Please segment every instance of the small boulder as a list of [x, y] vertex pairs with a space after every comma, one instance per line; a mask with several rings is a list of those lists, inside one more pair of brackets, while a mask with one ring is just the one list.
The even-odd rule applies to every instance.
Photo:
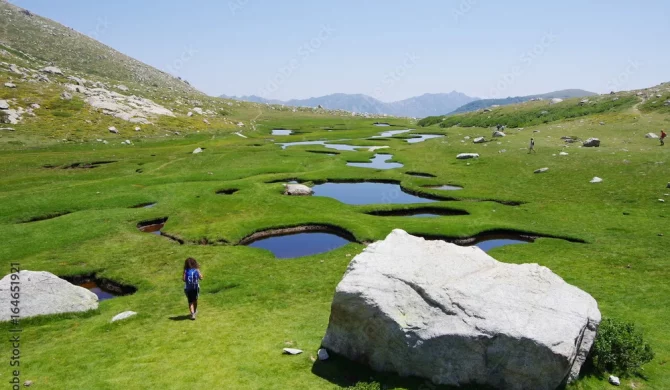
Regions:
[[203, 113], [203, 109], [199, 107], [196, 107], [192, 109], [192, 111], [200, 115], [201, 115], [205, 114]]
[[285, 188], [284, 195], [297, 196], [308, 196], [313, 194], [313, 190], [309, 187], [305, 185], [299, 184], [285, 184]]
[[203, 152], [203, 149], [199, 147], [195, 149], [192, 153], [193, 154], [198, 154]]
[[135, 127], [134, 131], [135, 130], [137, 132], [141, 131], [141, 128], [139, 127]]
[[564, 99], [556, 98], [552, 98], [551, 101], [552, 104], [556, 104], [564, 101], [562, 100]]
[[38, 104], [34, 103], [29, 106], [33, 109], [39, 109], [42, 107]]
[[11, 320], [10, 304], [11, 298], [10, 294], [11, 282], [17, 277], [21, 284], [21, 318], [64, 313], [82, 312], [97, 309], [98, 305], [98, 297], [92, 292], [82, 287], [76, 286], [48, 272], [41, 272], [24, 270], [16, 274], [9, 274], [0, 280], [0, 322]]
[[66, 100], [68, 101], [72, 99], [74, 97], [68, 92], [64, 92], [62, 93], [61, 93], [60, 97], [62, 100]]
[[325, 361], [325, 360], [329, 359], [329, 355], [326, 349], [322, 348], [320, 348], [317, 352], [318, 359], [321, 361]]
[[10, 88], [16, 88], [16, 84], [8, 82], [4, 84], [5, 87]]
[[473, 143], [477, 144], [481, 143], [485, 143], [486, 141], [484, 137], [478, 137], [473, 140]]
[[457, 159], [468, 159], [479, 158], [479, 154], [475, 153], [462, 153], [457, 155]]
[[131, 145], [132, 144], [130, 140], [126, 140], [122, 142], [122, 144], [129, 145]]
[[603, 179], [598, 177], [593, 177], [595, 178], [591, 179], [590, 183], [600, 183], [604, 180]]
[[586, 147], [599, 147], [600, 145], [600, 140], [597, 138], [590, 138], [585, 141], [584, 140], [583, 146]]
[[203, 119], [203, 123], [207, 124], [208, 126], [210, 123], [207, 119]]
[[620, 386], [620, 379], [618, 377], [611, 375], [609, 378], [609, 383], [615, 386]]
[[129, 88], [127, 86], [123, 85], [117, 85], [117, 89], [118, 89], [125, 92], [129, 91]]
[[31, 380], [27, 380], [24, 382], [24, 386], [26, 387], [30, 387], [34, 382]]
[[562, 156], [566, 156], [569, 154], [566, 152], [560, 152], [559, 155]]
[[598, 123], [601, 125], [601, 126], [606, 124], [605, 123], [605, 122], [602, 121]]
[[492, 136], [495, 137], [504, 137], [507, 135], [504, 132], [500, 131], [497, 131], [493, 132]]
[[193, 116], [193, 112], [188, 111], [190, 112], [187, 113], [187, 117], [192, 117]]
[[544, 173], [548, 171], [550, 169], [546, 167], [545, 168], [541, 168], [534, 171], [534, 173]]
[[44, 73], [60, 75], [61, 75], [62, 77], [63, 73], [59, 68], [52, 66], [48, 66], [50, 67], [46, 67], [41, 70]]
[[299, 349], [289, 348], [284, 348], [283, 351], [284, 354], [293, 355], [297, 355], [303, 353], [303, 351]]
[[119, 132], [114, 126], [112, 126], [108, 128], [109, 132], [116, 134], [120, 133]]
[[136, 315], [137, 313], [133, 311], [127, 311], [123, 312], [114, 316], [111, 320], [111, 322], [115, 322], [119, 321], [124, 320], [131, 317]]
[[645, 136], [645, 138], [653, 139], [657, 139], [660, 137], [657, 134], [653, 133], [647, 133]]
[[0, 100], [0, 110], [6, 110], [10, 108], [9, 103], [5, 100]]

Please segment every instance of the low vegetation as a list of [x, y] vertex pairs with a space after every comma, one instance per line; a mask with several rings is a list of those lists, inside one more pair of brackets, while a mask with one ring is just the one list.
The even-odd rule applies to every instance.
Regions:
[[650, 345], [645, 342], [641, 331], [632, 323], [608, 318], [604, 318], [598, 330], [598, 335], [594, 344], [592, 354], [592, 360], [595, 368], [602, 373], [610, 373], [626, 377], [639, 372], [644, 364], [651, 362], [654, 357], [654, 353]]

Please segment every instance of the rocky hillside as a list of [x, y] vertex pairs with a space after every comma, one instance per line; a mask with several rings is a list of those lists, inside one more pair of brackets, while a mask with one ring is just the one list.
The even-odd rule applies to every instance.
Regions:
[[201, 94], [186, 82], [125, 55], [72, 29], [9, 3], [4, 0], [0, 0], [0, 48], [29, 60], [40, 61], [90, 76], [105, 77], [126, 83], [136, 83], [148, 87], [171, 90], [177, 92], [193, 94]]
[[528, 101], [538, 100], [563, 99], [582, 97], [595, 96], [595, 93], [578, 89], [569, 89], [567, 90], [555, 91], [549, 93], [534, 95], [511, 97], [500, 99], [484, 99], [471, 102], [460, 107], [450, 112], [446, 112], [449, 114], [453, 114], [470, 112], [486, 108], [522, 103]]

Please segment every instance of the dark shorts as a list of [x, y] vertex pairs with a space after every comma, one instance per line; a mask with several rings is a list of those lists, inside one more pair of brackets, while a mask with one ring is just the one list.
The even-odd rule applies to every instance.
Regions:
[[185, 289], [184, 291], [185, 293], [189, 304], [193, 303], [196, 301], [197, 301], [199, 294], [199, 287], [196, 289]]

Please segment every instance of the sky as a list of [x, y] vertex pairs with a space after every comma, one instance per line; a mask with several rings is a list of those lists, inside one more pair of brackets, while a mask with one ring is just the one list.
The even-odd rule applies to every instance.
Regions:
[[668, 48], [670, 1], [574, 0], [548, 1], [526, 0], [423, 0], [407, 1], [385, 0], [180, 0], [10, 0], [15, 4], [73, 28], [141, 61], [187, 80], [197, 88], [210, 95], [257, 95], [272, 99], [306, 98], [334, 93], [361, 93], [389, 102], [429, 93], [461, 92], [479, 98], [500, 98], [549, 92], [562, 89], [577, 88], [599, 93], [648, 87], [670, 80], [670, 52]]

